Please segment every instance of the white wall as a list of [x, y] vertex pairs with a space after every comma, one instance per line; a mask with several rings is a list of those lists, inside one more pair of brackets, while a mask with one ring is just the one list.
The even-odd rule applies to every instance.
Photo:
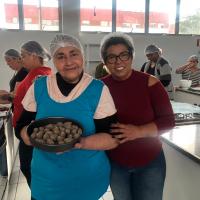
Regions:
[[[197, 54], [199, 50], [196, 46], [196, 39], [200, 37], [194, 36], [180, 36], [158, 35], [141, 35], [137, 34], [132, 36], [134, 40], [136, 51], [136, 56], [135, 60], [134, 65], [136, 69], [140, 69], [141, 66], [146, 59], [143, 52], [146, 45], [153, 43], [157, 44], [161, 48], [163, 49], [163, 56], [169, 60], [173, 68], [173, 74], [176, 67], [182, 64], [186, 61], [187, 57], [193, 54]], [[21, 44], [29, 40], [36, 40], [42, 44], [48, 49], [49, 43], [55, 34], [56, 33], [45, 32], [41, 32], [33, 31], [35, 32], [17, 31], [6, 31], [2, 30], [0, 33], [0, 71], [0, 89], [8, 89], [8, 82], [11, 77], [13, 73], [6, 65], [3, 58], [3, 54], [7, 49], [12, 48], [20, 49]], [[79, 37], [83, 44], [96, 44], [100, 43], [101, 38], [106, 34], [100, 33], [80, 33], [79, 12], [79, 0], [63, 0], [63, 32]], [[175, 84], [179, 78], [178, 76], [174, 74], [173, 77]], [[91, 64], [89, 71], [93, 72], [95, 65], [93, 67]], [[97, 50], [90, 52], [95, 52], [95, 57], [99, 57]]]

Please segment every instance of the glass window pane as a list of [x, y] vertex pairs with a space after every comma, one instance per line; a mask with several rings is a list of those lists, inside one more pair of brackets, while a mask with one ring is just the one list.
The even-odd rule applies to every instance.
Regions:
[[59, 29], [59, 4], [58, 0], [41, 0], [41, 24], [42, 24], [41, 28], [42, 30], [51, 31], [58, 31]]
[[80, 0], [80, 19], [81, 31], [92, 31], [107, 32], [111, 32], [112, 26], [112, 0]]
[[54, 31], [58, 31], [59, 29], [59, 11], [58, 6], [59, 8], [59, 4], [58, 0], [23, 0], [24, 20], [24, 24], [25, 30], [39, 30]]
[[11, 29], [19, 29], [19, 19], [18, 8], [18, 4], [17, 0], [1, 0], [0, 3], [0, 28]]
[[145, 25], [145, 0], [117, 0], [117, 9], [116, 16], [117, 14], [116, 25], [116, 30], [122, 32], [123, 32], [144, 33]]
[[152, 0], [150, 1], [149, 26], [149, 33], [159, 33], [174, 34], [175, 32], [175, 26], [176, 8], [176, 0], [167, 0], [169, 1], [163, 0]]
[[180, 7], [180, 15], [179, 32], [181, 34], [200, 34], [200, 1], [198, 0], [181, 0]]
[[24, 26], [25, 30], [40, 30], [40, 9], [39, 0], [31, 1], [33, 0], [23, 0], [23, 4], [24, 20]]

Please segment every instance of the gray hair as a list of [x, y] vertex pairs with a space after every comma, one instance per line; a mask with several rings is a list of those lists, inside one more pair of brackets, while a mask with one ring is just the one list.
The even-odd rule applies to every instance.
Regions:
[[148, 45], [145, 49], [144, 53], [147, 55], [147, 54], [156, 53], [156, 51], [159, 55], [161, 51], [159, 47], [153, 44], [150, 45]]
[[7, 57], [17, 58], [21, 58], [21, 56], [19, 52], [17, 50], [13, 49], [11, 49], [7, 50], [5, 53], [4, 51], [4, 56]]
[[110, 33], [103, 38], [100, 45], [100, 51], [101, 55], [100, 55], [103, 61], [104, 59], [104, 63], [107, 55], [107, 50], [110, 46], [114, 45], [121, 44], [125, 45], [128, 49], [128, 50], [132, 55], [133, 58], [135, 56], [135, 52], [134, 45], [132, 38], [128, 35], [124, 33], [116, 32], [112, 32], [114, 33]]
[[34, 53], [39, 57], [46, 61], [50, 60], [51, 58], [51, 57], [47, 50], [38, 43], [39, 42], [33, 41], [29, 41], [25, 43], [20, 47], [30, 53]]
[[59, 48], [71, 46], [76, 48], [80, 50], [83, 55], [84, 55], [84, 52], [83, 47], [80, 42], [79, 40], [74, 37], [70, 35], [64, 34], [59, 34], [58, 36], [57, 34], [51, 42], [50, 45], [50, 51], [52, 56], [54, 56], [56, 52]]

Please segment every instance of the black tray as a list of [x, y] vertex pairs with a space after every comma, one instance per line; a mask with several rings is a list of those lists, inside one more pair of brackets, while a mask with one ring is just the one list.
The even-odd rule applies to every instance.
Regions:
[[[35, 147], [42, 150], [49, 152], [63, 152], [72, 149], [77, 142], [79, 142], [81, 136], [78, 138], [77, 138], [70, 142], [65, 144], [52, 144], [54, 145], [47, 144], [43, 144], [39, 143], [32, 138], [30, 136], [30, 140], [34, 147]], [[83, 130], [83, 129], [82, 125], [78, 122], [74, 120], [66, 118], [60, 117], [50, 117], [48, 118], [40, 119], [33, 122], [29, 125], [27, 129], [27, 133], [29, 134], [29, 137], [32, 133], [34, 128], [39, 128], [37, 127], [44, 126], [50, 124], [55, 124], [59, 122], [72, 122], [72, 124], [76, 125]]]

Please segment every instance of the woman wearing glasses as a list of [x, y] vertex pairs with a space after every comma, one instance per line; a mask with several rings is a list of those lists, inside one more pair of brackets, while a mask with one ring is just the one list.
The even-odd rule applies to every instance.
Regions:
[[111, 163], [111, 188], [115, 200], [161, 200], [163, 191], [166, 169], [165, 159], [159, 137], [160, 134], [174, 126], [174, 118], [172, 108], [167, 94], [163, 86], [158, 79], [148, 74], [137, 71], [131, 68], [134, 60], [134, 55], [135, 51], [132, 39], [128, 35], [121, 33], [111, 33], [103, 38], [100, 49], [102, 58], [105, 64], [108, 68], [111, 74], [102, 79], [108, 87], [114, 100], [117, 111], [117, 116], [118, 122], [111, 125], [111, 132], [114, 138], [120, 139], [120, 145], [116, 148], [109, 151], [108, 153]]
[[83, 47], [77, 39], [69, 35], [60, 34], [56, 36], [52, 41], [50, 47], [54, 65], [58, 72], [52, 76], [46, 77], [42, 77], [34, 82], [23, 100], [24, 112], [19, 121], [18, 130], [21, 130], [21, 136], [27, 145], [31, 145], [25, 128], [32, 120], [49, 117], [55, 117], [60, 116], [78, 121], [83, 127], [83, 136], [80, 143], [76, 144], [77, 149], [73, 149], [67, 152], [63, 152], [59, 154], [45, 152], [41, 150], [34, 148], [31, 169], [31, 187], [32, 199], [41, 200], [62, 200], [66, 199], [73, 200], [98, 200], [106, 191], [108, 187], [110, 179], [110, 167], [108, 159], [104, 151], [118, 146], [118, 140], [112, 137], [108, 132], [110, 127], [110, 123], [114, 121], [116, 110], [112, 98], [108, 89], [101, 81], [95, 79], [84, 72], [84, 58]]
[[177, 74], [182, 74], [182, 79], [191, 80], [192, 80], [192, 85], [190, 86], [195, 87], [200, 86], [200, 68], [198, 66], [198, 57], [195, 55], [190, 56], [187, 60], [187, 63], [177, 68], [176, 71]]

